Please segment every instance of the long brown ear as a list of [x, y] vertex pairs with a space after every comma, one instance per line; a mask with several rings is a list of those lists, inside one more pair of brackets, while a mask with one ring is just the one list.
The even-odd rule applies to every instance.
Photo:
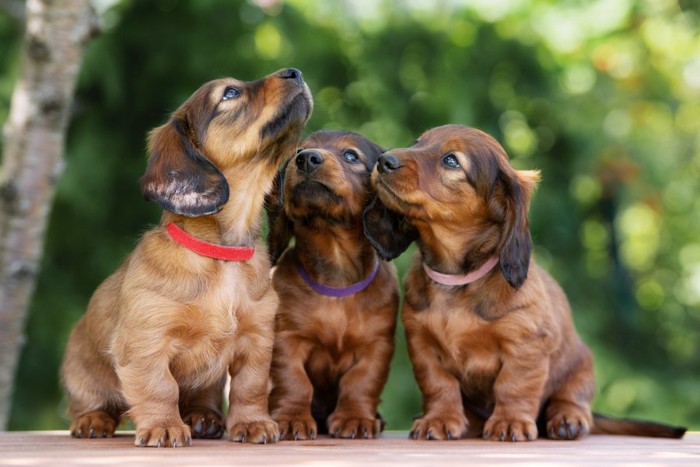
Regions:
[[284, 186], [285, 174], [289, 161], [287, 161], [279, 171], [273, 183], [272, 191], [265, 196], [265, 208], [267, 213], [268, 223], [268, 234], [267, 238], [270, 261], [273, 266], [275, 265], [287, 247], [293, 235], [293, 225], [291, 221], [284, 212]]
[[514, 289], [519, 289], [527, 278], [532, 248], [532, 242], [529, 227], [528, 213], [531, 193], [539, 179], [539, 171], [521, 171], [509, 170], [508, 173], [501, 172], [501, 179], [504, 191], [506, 210], [506, 217], [499, 257], [500, 261], [500, 267], [505, 278]]
[[146, 199], [157, 203], [165, 210], [190, 217], [209, 215], [218, 212], [229, 199], [229, 186], [224, 176], [195, 146], [190, 138], [186, 121], [183, 116], [173, 116], [169, 122], [153, 130], [149, 136], [149, 156], [146, 171], [141, 180], [141, 189]]
[[379, 197], [375, 197], [365, 210], [363, 214], [363, 220], [364, 232], [370, 243], [375, 249], [380, 257], [385, 260], [389, 261], [397, 257], [406, 250], [411, 243], [418, 238], [418, 231], [406, 221], [404, 216], [388, 208], [380, 201]]
[[369, 172], [371, 173], [374, 166], [375, 166], [379, 156], [385, 152], [385, 149], [373, 142], [366, 139], [367, 138], [362, 138], [360, 142], [359, 147], [366, 156], [368, 161], [367, 162], [367, 167]]

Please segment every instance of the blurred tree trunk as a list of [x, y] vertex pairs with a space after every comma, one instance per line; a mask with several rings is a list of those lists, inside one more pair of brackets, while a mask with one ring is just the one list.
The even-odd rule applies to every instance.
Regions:
[[86, 44], [97, 30], [97, 18], [88, 0], [26, 0], [26, 30], [23, 48], [21, 73], [13, 94], [9, 116], [4, 128], [4, 150], [2, 171], [0, 175], [0, 430], [5, 429], [9, 416], [14, 377], [21, 348], [25, 320], [40, 262], [44, 236], [58, 178], [62, 170], [64, 143], [76, 79]]

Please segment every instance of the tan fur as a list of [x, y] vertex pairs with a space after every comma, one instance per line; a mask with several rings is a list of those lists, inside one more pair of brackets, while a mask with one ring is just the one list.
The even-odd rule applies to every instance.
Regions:
[[[269, 281], [270, 266], [265, 245], [258, 239], [263, 198], [271, 187], [276, 168], [284, 156], [293, 153], [299, 133], [311, 111], [310, 94], [298, 71], [284, 70], [249, 84], [229, 78], [206, 83], [174, 113], [169, 122], [153, 131], [149, 141], [149, 167], [141, 183], [148, 197], [182, 214], [164, 211], [160, 225], [146, 233], [119, 269], [99, 286], [68, 341], [62, 371], [72, 421], [71, 434], [78, 437], [111, 437], [124, 412], [136, 423], [136, 446], [186, 446], [193, 437], [220, 437], [223, 433], [222, 399], [227, 370], [232, 377], [229, 412], [225, 424], [232, 440], [258, 443], [277, 440], [279, 430], [268, 414], [269, 370], [273, 338], [274, 315], [279, 301]], [[175, 243], [163, 228], [171, 221], [201, 240], [226, 245], [255, 245], [254, 258], [243, 262], [217, 260], [199, 255]], [[266, 122], [287, 111], [289, 116], [275, 133], [263, 133]], [[238, 99], [222, 100], [225, 89], [231, 85], [242, 92]], [[255, 109], [263, 110], [257, 115], [249, 113]], [[206, 216], [197, 212], [215, 212]], [[197, 184], [204, 178], [204, 188]]]
[[[275, 270], [273, 284], [280, 297], [272, 369], [273, 390], [270, 399], [271, 415], [279, 423], [282, 438], [297, 440], [314, 439], [319, 432], [342, 438], [374, 438], [382, 431], [384, 425], [377, 413], [381, 392], [387, 379], [392, 353], [398, 303], [398, 283], [394, 266], [381, 261], [377, 275], [365, 290], [341, 298], [325, 296], [311, 289], [301, 277], [297, 268], [301, 265], [316, 282], [333, 287], [343, 287], [361, 281], [369, 275], [378, 258], [362, 232], [362, 212], [373, 196], [369, 174], [382, 149], [357, 134], [334, 131], [313, 133], [301, 145], [304, 151], [290, 161], [276, 199], [269, 199], [271, 225], [270, 243], [274, 259], [280, 255], [293, 235], [296, 243], [283, 254]], [[305, 173], [302, 158], [313, 153], [323, 160], [316, 169]], [[350, 163], [342, 157], [346, 150], [353, 150], [360, 161]]]
[[[685, 430], [658, 424], [633, 421], [606, 421], [590, 412], [595, 390], [592, 354], [576, 333], [566, 295], [553, 278], [530, 258], [531, 244], [527, 217], [531, 194], [539, 178], [539, 172], [513, 170], [502, 147], [489, 135], [468, 127], [450, 125], [426, 131], [411, 148], [391, 150], [380, 158], [373, 178], [380, 200], [365, 214], [366, 230], [383, 257], [395, 257], [415, 238], [420, 246], [406, 277], [402, 317], [414, 372], [423, 397], [423, 415], [415, 420], [410, 434], [413, 439], [455, 439], [472, 436], [504, 441], [534, 440], [543, 428], [547, 437], [555, 439], [577, 439], [590, 431], [645, 436], [680, 437]], [[461, 275], [477, 269], [495, 255], [499, 264], [483, 277], [467, 285], [447, 286], [429, 279], [422, 264], [444, 274]], [[456, 158], [457, 168], [445, 164], [452, 158]]]

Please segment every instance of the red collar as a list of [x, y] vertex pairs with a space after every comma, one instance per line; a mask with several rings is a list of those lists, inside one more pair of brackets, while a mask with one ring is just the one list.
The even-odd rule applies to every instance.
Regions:
[[229, 261], [245, 261], [252, 258], [255, 251], [255, 247], [236, 247], [220, 245], [207, 242], [192, 236], [174, 223], [169, 223], [166, 227], [167, 232], [175, 242], [200, 255], [212, 258]]

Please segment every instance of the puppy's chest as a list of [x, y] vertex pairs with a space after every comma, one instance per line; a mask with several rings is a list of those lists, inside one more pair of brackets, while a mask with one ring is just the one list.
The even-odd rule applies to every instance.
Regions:
[[369, 330], [371, 326], [370, 317], [360, 310], [336, 300], [328, 300], [313, 309], [304, 309], [305, 317], [301, 322], [296, 322], [299, 326], [297, 330], [298, 336], [309, 342], [313, 343], [306, 366], [311, 375], [325, 375], [334, 380], [355, 364], [358, 353], [368, 345], [368, 336], [372, 335]]
[[339, 355], [352, 350], [363, 342], [367, 334], [365, 330], [369, 324], [369, 317], [357, 308], [357, 304], [332, 299], [322, 302], [313, 310], [307, 308], [307, 319], [306, 334], [317, 342], [317, 346], [323, 349], [332, 355]]
[[206, 288], [198, 300], [183, 308], [177, 322], [171, 325], [169, 336], [175, 351], [174, 373], [180, 373], [183, 378], [199, 381], [209, 380], [224, 372], [232, 359], [239, 327], [239, 321], [235, 312], [246, 300], [245, 292], [236, 286], [240, 274], [235, 267], [223, 267], [218, 275], [209, 280]]
[[226, 262], [222, 262], [219, 266], [216, 274], [209, 278], [204, 285], [203, 293], [199, 301], [204, 306], [208, 306], [217, 313], [230, 314], [245, 302], [249, 301], [249, 290], [244, 285], [246, 282], [243, 269], [244, 265], [236, 263]]
[[473, 310], [464, 307], [464, 303], [456, 303], [450, 300], [437, 299], [433, 301], [430, 308], [419, 314], [418, 318], [422, 323], [423, 330], [428, 333], [429, 339], [437, 352], [443, 365], [451, 373], [467, 377], [495, 375], [501, 368], [502, 350], [499, 344], [497, 325], [479, 318]]

